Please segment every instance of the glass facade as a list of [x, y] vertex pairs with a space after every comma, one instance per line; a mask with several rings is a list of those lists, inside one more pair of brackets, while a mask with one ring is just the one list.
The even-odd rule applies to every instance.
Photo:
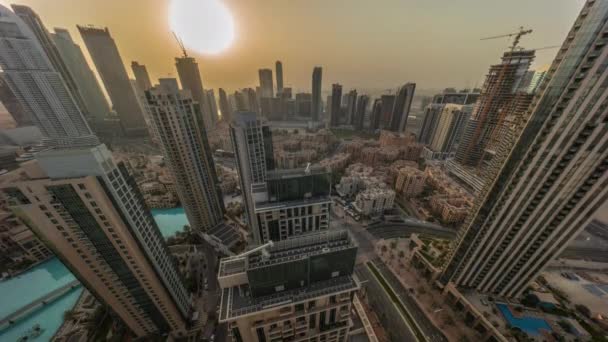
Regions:
[[270, 202], [278, 202], [285, 201], [300, 200], [312, 197], [322, 197], [330, 195], [330, 185], [331, 179], [329, 173], [324, 173], [320, 174], [313, 174], [307, 175], [305, 174], [295, 177], [278, 178], [268, 179], [267, 184]]

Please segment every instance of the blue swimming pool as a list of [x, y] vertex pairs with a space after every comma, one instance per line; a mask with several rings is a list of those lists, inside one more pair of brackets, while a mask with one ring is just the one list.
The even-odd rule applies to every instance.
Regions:
[[[14, 278], [0, 282], [0, 317], [4, 317], [35, 300], [54, 290], [75, 280], [74, 276], [56, 257], [41, 264]], [[62, 323], [64, 311], [71, 309], [83, 290], [81, 286], [45, 306], [37, 310], [10, 327], [0, 330], [0, 341], [15, 341], [35, 324], [39, 324], [44, 329], [44, 333], [34, 340], [38, 341], [49, 341]], [[152, 210], [152, 214], [160, 229], [163, 236], [168, 237], [174, 235], [177, 231], [181, 231], [188, 222], [183, 208], [164, 209]]]
[[507, 304], [500, 303], [496, 304], [498, 308], [510, 326], [516, 327], [529, 334], [534, 335], [539, 335], [541, 332], [541, 330], [551, 331], [552, 330], [549, 324], [543, 319], [528, 316], [520, 317], [515, 317], [509, 308]]
[[185, 214], [183, 207], [177, 207], [179, 208], [159, 209], [152, 209], [151, 212], [154, 218], [160, 229], [163, 236], [167, 237], [175, 235], [179, 231], [183, 231], [184, 225], [190, 225]]

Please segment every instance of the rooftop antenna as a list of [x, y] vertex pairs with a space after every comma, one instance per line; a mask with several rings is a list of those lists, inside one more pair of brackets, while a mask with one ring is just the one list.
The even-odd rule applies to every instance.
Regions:
[[188, 57], [187, 52], [183, 43], [183, 42], [179, 36], [173, 31], [172, 32], [181, 49], [183, 54], [183, 57]]

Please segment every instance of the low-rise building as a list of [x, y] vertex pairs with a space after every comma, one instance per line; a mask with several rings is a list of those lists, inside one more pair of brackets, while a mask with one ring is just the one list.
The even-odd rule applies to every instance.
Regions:
[[395, 196], [395, 190], [377, 187], [370, 187], [360, 192], [356, 197], [354, 205], [357, 210], [362, 214], [368, 216], [372, 216], [381, 215], [384, 211], [393, 207]]
[[379, 141], [381, 147], [390, 147], [388, 146], [396, 147], [400, 147], [415, 143], [416, 139], [415, 135], [411, 134], [404, 133], [400, 133], [384, 130], [382, 130], [380, 134]]
[[420, 170], [416, 168], [408, 167], [403, 167], [399, 172], [395, 185], [395, 190], [400, 193], [406, 198], [415, 197], [419, 195], [423, 192], [426, 181], [427, 176], [425, 172]]
[[348, 153], [339, 153], [331, 157], [327, 158], [320, 161], [318, 165], [326, 168], [332, 172], [340, 172], [344, 171], [349, 164], [352, 156]]
[[444, 195], [437, 195], [432, 197], [429, 203], [430, 207], [434, 214], [439, 216], [440, 220], [444, 223], [449, 224], [463, 222], [470, 211], [472, 206], [471, 202], [465, 198], [461, 197], [451, 197]]

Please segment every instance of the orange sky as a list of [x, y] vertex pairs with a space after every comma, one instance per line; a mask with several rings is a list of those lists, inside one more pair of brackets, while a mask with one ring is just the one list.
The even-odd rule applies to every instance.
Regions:
[[[341, 82], [345, 88], [382, 89], [391, 88], [406, 82], [417, 82], [417, 89], [473, 86], [480, 85], [490, 64], [498, 62], [500, 54], [509, 44], [507, 38], [483, 41], [478, 38], [511, 32], [521, 25], [534, 29], [534, 33], [523, 38], [522, 46], [534, 48], [561, 44], [582, 5], [583, 0], [362, 0], [224, 0], [236, 21], [236, 40], [231, 48], [217, 56], [192, 55], [198, 59], [205, 87], [236, 89], [257, 84], [257, 68], [274, 66], [275, 59], [283, 60], [285, 85], [309, 91], [312, 70], [315, 65], [323, 66], [323, 91], [327, 90], [332, 82]], [[2, 4], [16, 3], [29, 5], [41, 16], [47, 28], [62, 27], [69, 29], [73, 37], [84, 48], [75, 26], [89, 24], [108, 27], [116, 41], [127, 69], [133, 59], [146, 64], [153, 78], [176, 76], [172, 59], [180, 52], [168, 28], [167, 11], [168, 0], [0, 0]], [[538, 51], [536, 66], [541, 67], [550, 63], [557, 50]]]

